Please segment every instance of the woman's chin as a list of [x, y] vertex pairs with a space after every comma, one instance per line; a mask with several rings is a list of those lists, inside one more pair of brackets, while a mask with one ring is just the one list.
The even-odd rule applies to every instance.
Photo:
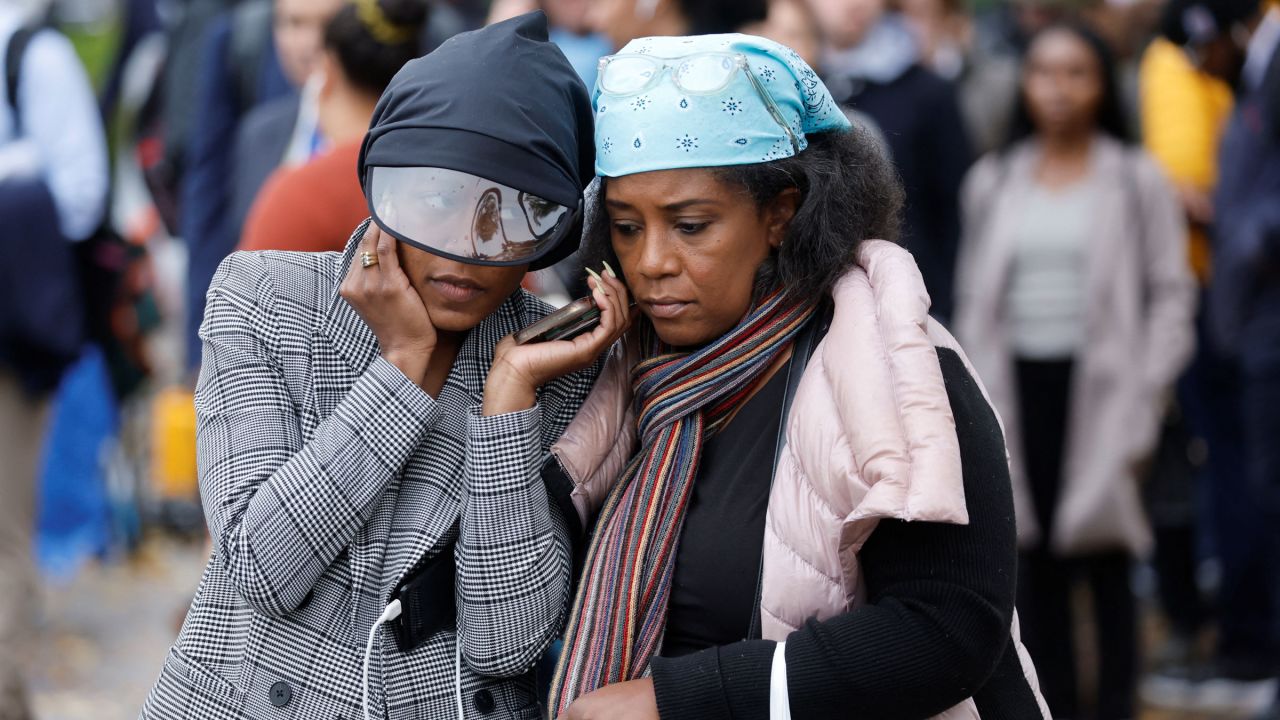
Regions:
[[467, 333], [480, 324], [490, 312], [490, 308], [482, 308], [474, 309], [467, 307], [461, 308], [429, 307], [428, 311], [433, 325], [438, 332], [456, 334]]
[[724, 333], [717, 333], [708, 329], [701, 324], [683, 319], [673, 319], [648, 316], [658, 337], [664, 344], [677, 348], [696, 348], [705, 345]]

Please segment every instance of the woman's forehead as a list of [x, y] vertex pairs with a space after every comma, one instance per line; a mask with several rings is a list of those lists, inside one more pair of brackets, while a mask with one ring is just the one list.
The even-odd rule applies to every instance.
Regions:
[[608, 179], [605, 185], [606, 204], [636, 203], [668, 205], [682, 203], [698, 198], [717, 199], [731, 192], [715, 170], [710, 168], [678, 168], [637, 173]]

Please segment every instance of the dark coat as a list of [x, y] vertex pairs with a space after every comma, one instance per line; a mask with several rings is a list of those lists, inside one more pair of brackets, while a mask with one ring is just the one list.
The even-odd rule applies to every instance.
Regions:
[[1210, 289], [1209, 306], [1212, 328], [1225, 349], [1238, 355], [1246, 372], [1253, 374], [1272, 374], [1280, 372], [1280, 51], [1273, 53], [1263, 84], [1242, 94], [1230, 121], [1221, 146], [1214, 229], [1214, 273]]
[[974, 158], [954, 87], [948, 82], [916, 64], [888, 83], [832, 77], [826, 81], [837, 101], [864, 113], [876, 121], [886, 140], [906, 193], [902, 237], [905, 245], [914, 255], [932, 300], [932, 314], [946, 321], [952, 315], [952, 289], [956, 254], [960, 236], [959, 193], [964, 176]]

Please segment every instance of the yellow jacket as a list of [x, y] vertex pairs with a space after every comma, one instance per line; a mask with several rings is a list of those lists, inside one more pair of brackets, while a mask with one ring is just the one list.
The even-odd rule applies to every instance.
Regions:
[[[1159, 38], [1150, 44], [1141, 61], [1139, 72], [1141, 121], [1144, 144], [1176, 185], [1193, 187], [1206, 192], [1211, 191], [1217, 180], [1217, 158], [1219, 141], [1233, 106], [1232, 92], [1227, 84], [1196, 69], [1182, 49], [1165, 39]], [[1203, 230], [1194, 227], [1189, 234], [1189, 256], [1192, 267], [1203, 284], [1209, 276], [1209, 246]]]

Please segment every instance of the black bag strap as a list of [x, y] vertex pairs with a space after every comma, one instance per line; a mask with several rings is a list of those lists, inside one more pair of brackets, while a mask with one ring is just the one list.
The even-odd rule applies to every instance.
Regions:
[[[826, 336], [832, 320], [833, 310], [831, 301], [824, 301], [796, 338], [791, 359], [787, 366], [786, 385], [781, 409], [779, 426], [775, 444], [775, 453], [769, 484], [771, 489], [786, 442], [785, 432], [788, 418], [799, 383], [818, 343]], [[757, 639], [762, 636], [760, 610], [763, 588], [763, 551], [758, 572], [750, 626], [748, 630], [748, 639]]]
[[34, 27], [22, 27], [12, 34], [6, 48], [4, 64], [6, 79], [7, 102], [12, 111], [15, 135], [21, 136], [23, 132], [20, 109], [18, 103], [18, 94], [21, 77], [22, 61], [27, 47], [39, 29]]

